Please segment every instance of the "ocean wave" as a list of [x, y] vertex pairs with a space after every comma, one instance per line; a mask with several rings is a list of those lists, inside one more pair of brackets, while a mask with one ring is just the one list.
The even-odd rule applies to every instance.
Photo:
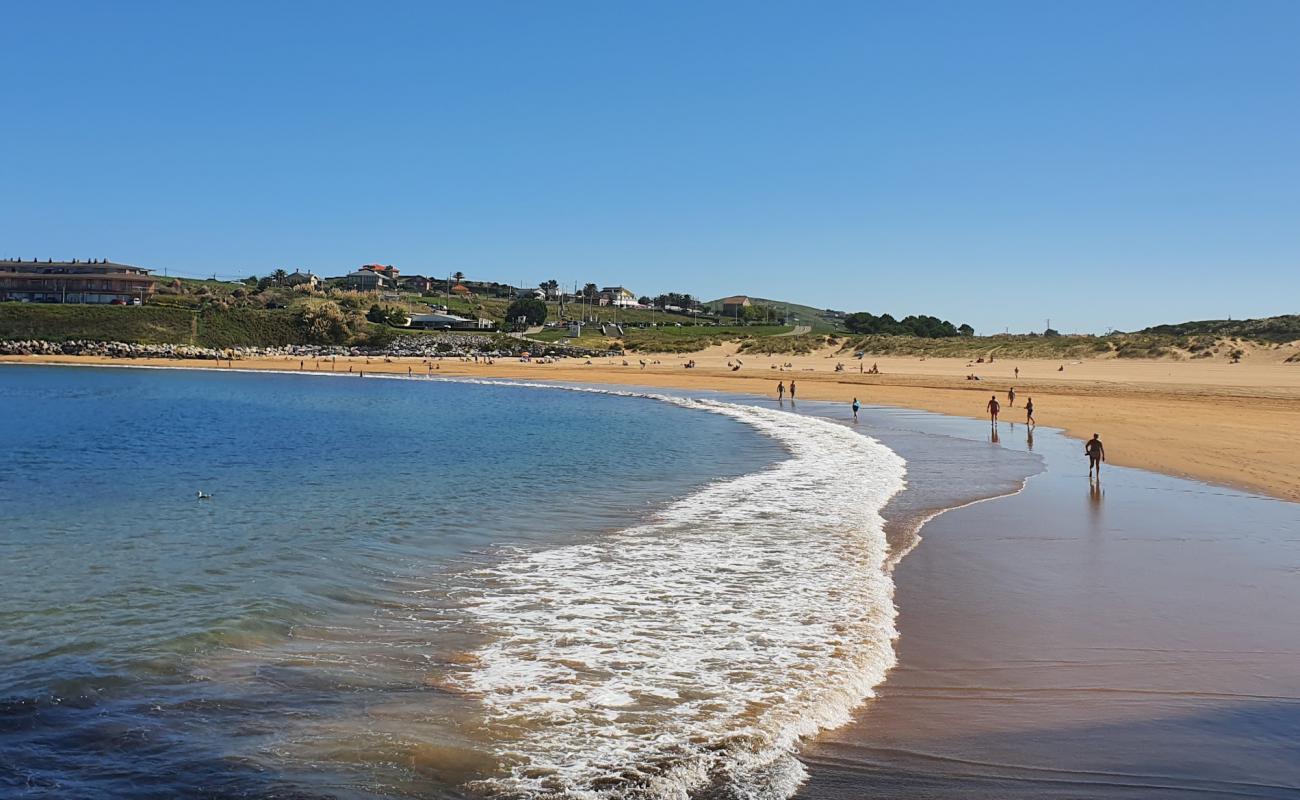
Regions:
[[[492, 566], [469, 573], [461, 599], [489, 638], [455, 682], [481, 701], [486, 736], [503, 768], [474, 787], [498, 796], [600, 798], [788, 798], [806, 777], [796, 755], [800, 740], [844, 723], [894, 663], [895, 615], [881, 508], [904, 486], [904, 461], [884, 445], [836, 423], [777, 410], [660, 395], [640, 395], [733, 417], [780, 441], [791, 457], [755, 473], [715, 483], [667, 507], [645, 523], [584, 543], [533, 552], [514, 551]], [[600, 393], [633, 395], [637, 393], [591, 388]]]

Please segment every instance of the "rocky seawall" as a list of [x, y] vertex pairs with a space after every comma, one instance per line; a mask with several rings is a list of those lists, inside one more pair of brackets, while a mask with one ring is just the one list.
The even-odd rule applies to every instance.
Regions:
[[66, 355], [117, 358], [151, 358], [211, 360], [280, 357], [316, 358], [339, 356], [443, 358], [470, 357], [591, 357], [607, 353], [503, 336], [486, 337], [478, 335], [448, 333], [416, 336], [399, 336], [386, 346], [375, 348], [322, 345], [292, 345], [280, 347], [240, 347], [219, 349], [177, 344], [143, 344], [81, 340], [57, 342], [41, 340], [20, 340], [0, 341], [0, 355]]

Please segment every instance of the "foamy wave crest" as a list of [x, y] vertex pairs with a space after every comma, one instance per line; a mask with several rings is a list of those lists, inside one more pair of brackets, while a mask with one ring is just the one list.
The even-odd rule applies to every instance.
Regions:
[[588, 543], [508, 556], [502, 564], [475, 572], [467, 606], [492, 636], [459, 683], [479, 695], [502, 773], [476, 787], [502, 796], [598, 798], [789, 797], [806, 775], [795, 755], [799, 740], [843, 723], [893, 665], [894, 613], [881, 508], [903, 486], [904, 462], [886, 446], [835, 423], [775, 410], [655, 395], [657, 399], [732, 416], [781, 441], [792, 457], [763, 471], [713, 484], [665, 509], [649, 521]]

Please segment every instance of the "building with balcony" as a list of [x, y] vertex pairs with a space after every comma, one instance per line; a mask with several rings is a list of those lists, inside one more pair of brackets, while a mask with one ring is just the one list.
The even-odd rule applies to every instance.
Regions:
[[104, 260], [31, 261], [0, 259], [0, 301], [17, 301], [55, 303], [128, 304], [141, 303], [156, 291], [158, 279], [151, 275], [151, 270]]

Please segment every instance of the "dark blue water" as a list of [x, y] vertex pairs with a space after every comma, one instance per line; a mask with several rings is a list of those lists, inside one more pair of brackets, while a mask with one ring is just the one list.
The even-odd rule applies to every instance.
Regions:
[[493, 768], [476, 753], [469, 702], [430, 678], [475, 641], [457, 610], [449, 576], [513, 546], [539, 547], [622, 527], [710, 480], [752, 472], [782, 457], [779, 447], [736, 420], [635, 398], [424, 381], [206, 372], [5, 366], [0, 372], [0, 763], [0, 795], [39, 798], [456, 796], [466, 780]]

